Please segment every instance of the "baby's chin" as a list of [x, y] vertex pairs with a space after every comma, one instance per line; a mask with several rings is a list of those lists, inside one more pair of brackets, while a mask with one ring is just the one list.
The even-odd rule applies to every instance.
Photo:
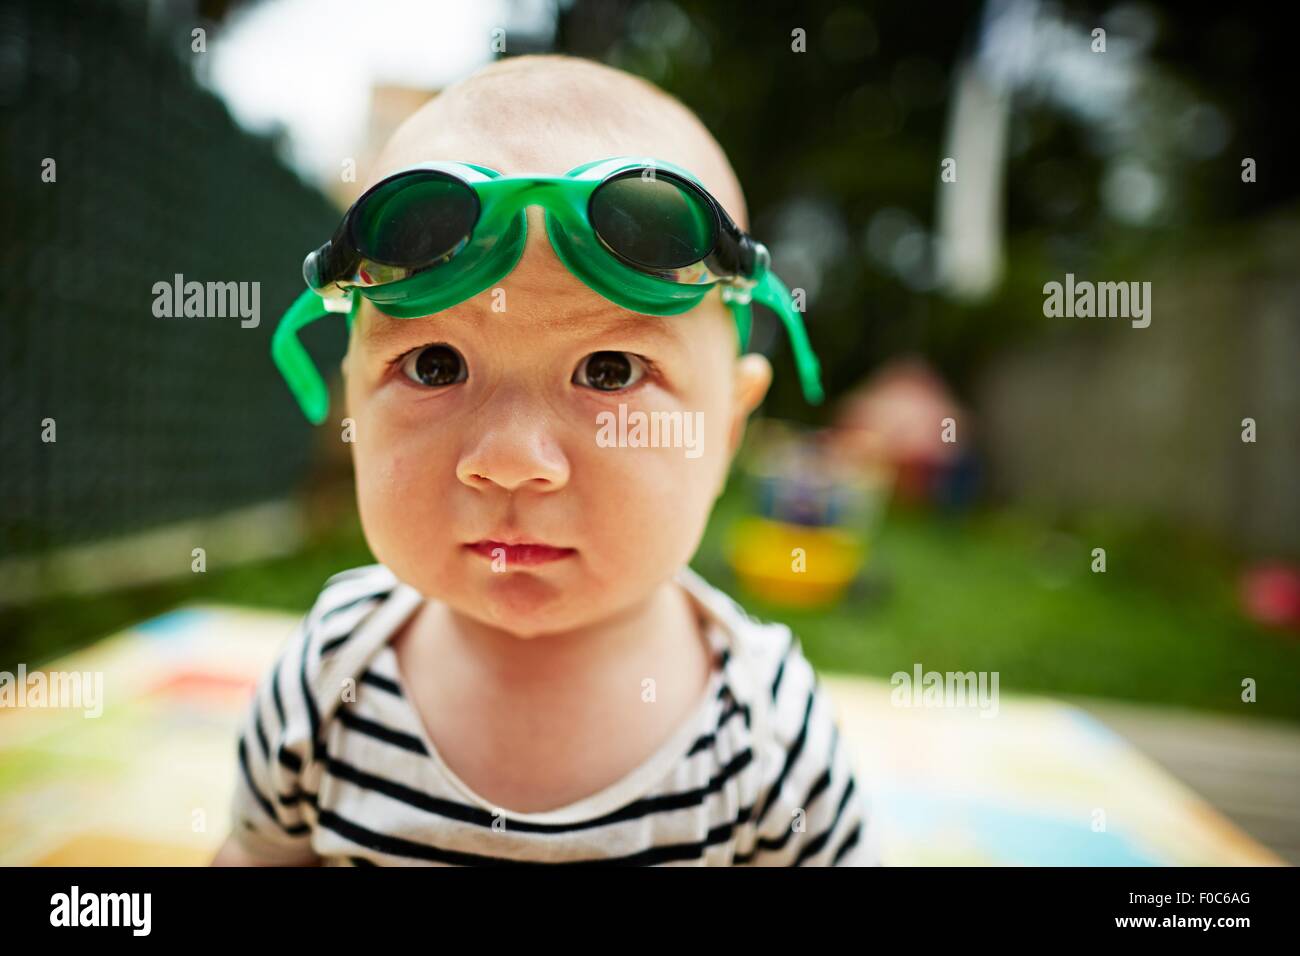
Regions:
[[575, 594], [575, 590], [587, 590], [573, 579], [562, 582], [544, 574], [516, 570], [492, 575], [481, 581], [466, 594], [464, 606], [454, 608], [484, 624], [500, 629], [522, 639], [532, 639], [582, 626], [585, 622], [580, 610], [583, 599], [591, 596]]
[[449, 581], [447, 576], [425, 588], [411, 582], [425, 597], [443, 602], [454, 611], [484, 625], [501, 630], [521, 639], [543, 638], [550, 634], [565, 633], [595, 624], [614, 610], [605, 606], [612, 596], [582, 574], [556, 574], [553, 569], [538, 571], [518, 570], [462, 576]]

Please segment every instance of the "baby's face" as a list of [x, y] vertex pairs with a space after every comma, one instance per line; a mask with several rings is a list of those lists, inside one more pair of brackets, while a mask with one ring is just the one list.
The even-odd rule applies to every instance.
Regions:
[[[348, 415], [355, 421], [354, 463], [361, 520], [374, 556], [416, 589], [466, 615], [524, 637], [579, 628], [632, 610], [693, 556], [746, 418], [765, 392], [770, 371], [761, 356], [737, 357], [735, 327], [716, 290], [691, 312], [662, 318], [627, 312], [589, 289], [560, 263], [546, 238], [541, 209], [529, 208], [529, 236], [522, 260], [498, 286], [437, 315], [413, 319], [389, 318], [367, 301], [357, 316], [344, 366]], [[475, 151], [449, 156], [445, 144], [422, 157], [479, 162], [505, 172], [534, 171], [559, 175], [581, 162], [620, 154], [619, 148], [594, 145], [591, 155], [534, 154], [522, 162]], [[413, 160], [410, 147], [397, 151], [388, 170]], [[664, 425], [658, 445], [650, 446], [655, 424]]]

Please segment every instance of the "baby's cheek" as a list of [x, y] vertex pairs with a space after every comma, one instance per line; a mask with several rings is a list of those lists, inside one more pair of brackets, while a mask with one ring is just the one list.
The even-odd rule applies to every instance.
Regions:
[[392, 468], [383, 452], [376, 449], [375, 445], [359, 441], [354, 451], [354, 470], [358, 509], [366, 539], [376, 559], [387, 565], [401, 546], [399, 522], [395, 521], [390, 493]]
[[620, 448], [601, 450], [609, 459], [595, 462], [601, 478], [595, 483], [604, 502], [601, 528], [618, 532], [604, 543], [621, 564], [643, 565], [654, 573], [669, 573], [693, 554], [712, 501], [714, 465], [707, 457], [687, 458], [683, 448]]
[[354, 459], [358, 505], [366, 538], [377, 560], [390, 565], [406, 564], [407, 556], [427, 547], [427, 528], [446, 527], [439, 515], [439, 502], [444, 498], [431, 471], [438, 465], [419, 447], [413, 447], [409, 438], [394, 434], [380, 422], [371, 422], [362, 438], [360, 425]]

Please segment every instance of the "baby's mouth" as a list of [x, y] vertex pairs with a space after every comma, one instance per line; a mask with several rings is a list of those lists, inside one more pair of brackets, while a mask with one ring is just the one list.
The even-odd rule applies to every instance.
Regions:
[[475, 553], [495, 561], [503, 561], [507, 570], [512, 566], [534, 566], [564, 559], [577, 553], [575, 548], [557, 547], [539, 543], [530, 543], [522, 542], [510, 544], [492, 540], [481, 540], [463, 546]]

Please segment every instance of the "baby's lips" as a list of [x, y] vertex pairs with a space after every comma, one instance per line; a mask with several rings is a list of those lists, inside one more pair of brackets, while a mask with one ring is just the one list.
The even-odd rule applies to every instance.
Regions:
[[564, 559], [576, 553], [576, 549], [528, 542], [510, 544], [492, 540], [483, 540], [466, 545], [473, 552], [493, 560], [503, 559], [507, 567], [513, 566], [534, 566]]

